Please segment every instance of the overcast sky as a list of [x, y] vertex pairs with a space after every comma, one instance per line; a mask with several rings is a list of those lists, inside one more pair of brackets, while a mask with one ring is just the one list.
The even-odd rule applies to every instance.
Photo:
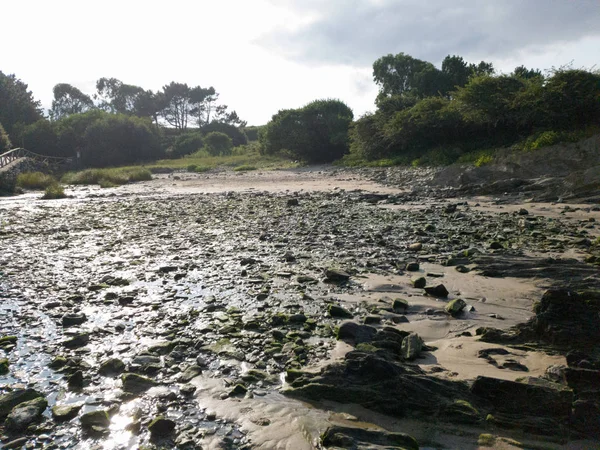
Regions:
[[439, 65], [447, 54], [458, 54], [470, 62], [491, 61], [498, 70], [509, 73], [516, 65], [545, 69], [573, 62], [575, 67], [600, 67], [600, 0], [187, 0], [105, 0], [98, 2], [63, 0], [4, 0], [0, 6], [0, 28], [4, 42], [0, 56], [0, 71], [17, 74], [47, 108], [52, 102], [52, 86], [60, 82], [71, 83], [90, 95], [95, 91], [95, 80], [101, 77], [116, 77], [124, 82], [155, 90], [172, 81], [185, 82], [191, 85], [214, 86], [223, 101], [251, 124], [264, 124], [280, 109], [301, 106], [317, 98], [338, 98], [350, 105], [357, 117], [372, 109], [377, 89], [372, 80], [371, 64], [382, 55], [403, 52]]

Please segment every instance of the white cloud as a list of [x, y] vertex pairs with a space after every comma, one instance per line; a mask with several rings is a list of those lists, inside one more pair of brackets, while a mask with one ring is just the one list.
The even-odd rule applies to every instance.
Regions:
[[[520, 64], [544, 69], [574, 60], [576, 66], [590, 66], [599, 61], [600, 38], [590, 25], [599, 25], [600, 9], [595, 1], [532, 0], [528, 1], [476, 2], [461, 0], [438, 2], [375, 0], [303, 0], [236, 0], [206, 1], [178, 0], [162, 1], [106, 0], [100, 3], [66, 0], [31, 0], [18, 2], [2, 2], [2, 34], [11, 38], [3, 48], [0, 70], [18, 75], [47, 107], [52, 101], [52, 86], [60, 82], [70, 83], [91, 94], [99, 77], [114, 77], [155, 91], [171, 81], [217, 88], [222, 100], [252, 124], [266, 123], [279, 109], [301, 106], [317, 98], [330, 97], [342, 99], [353, 108], [357, 116], [372, 108], [377, 89], [372, 81], [370, 65], [381, 55], [402, 51], [438, 64], [445, 53], [459, 54], [472, 61], [484, 59], [507, 71]], [[591, 13], [587, 8], [593, 3], [596, 9]]]

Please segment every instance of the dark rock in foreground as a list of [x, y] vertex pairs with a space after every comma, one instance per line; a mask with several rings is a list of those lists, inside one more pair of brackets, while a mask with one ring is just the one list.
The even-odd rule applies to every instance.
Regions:
[[374, 445], [381, 446], [385, 448], [396, 448], [408, 450], [418, 450], [419, 446], [416, 440], [407, 434], [401, 433], [393, 433], [385, 431], [373, 430], [367, 430], [360, 428], [336, 426], [332, 426], [327, 429], [321, 437], [321, 442], [324, 447], [335, 447], [360, 450], [365, 449], [371, 449]]

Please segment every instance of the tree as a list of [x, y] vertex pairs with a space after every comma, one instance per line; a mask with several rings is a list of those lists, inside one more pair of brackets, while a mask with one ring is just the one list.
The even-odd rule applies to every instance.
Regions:
[[59, 83], [53, 87], [54, 99], [52, 103], [51, 117], [56, 120], [75, 114], [83, 113], [94, 108], [94, 104], [92, 99], [77, 88], [67, 83]]
[[179, 130], [184, 130], [188, 127], [188, 122], [191, 111], [194, 107], [196, 98], [192, 98], [192, 90], [186, 83], [181, 83], [171, 82], [170, 84], [163, 87], [165, 107], [161, 112], [161, 115], [168, 124]]
[[288, 150], [298, 158], [310, 162], [329, 162], [338, 159], [348, 152], [349, 143], [348, 138], [348, 130], [353, 118], [352, 110], [340, 100], [317, 100], [299, 109], [280, 110], [259, 134], [263, 153], [272, 154], [284, 150]]
[[542, 73], [539, 69], [528, 69], [522, 65], [515, 68], [513, 72], [513, 76], [525, 79], [539, 78], [543, 79], [544, 77]]
[[431, 63], [417, 59], [403, 53], [395, 55], [389, 54], [378, 59], [373, 65], [373, 71], [374, 81], [379, 85], [380, 91], [378, 97], [380, 99], [397, 95], [410, 94], [420, 97], [432, 93], [431, 88], [431, 80], [437, 76], [437, 70]]
[[52, 122], [42, 119], [23, 128], [20, 134], [20, 137], [23, 147], [36, 153], [49, 156], [70, 157], [74, 155], [73, 149], [59, 147], [59, 139], [56, 122]]
[[472, 74], [472, 70], [462, 57], [455, 55], [451, 56], [449, 55], [445, 57], [442, 63], [442, 73], [446, 76], [448, 84], [448, 91], [453, 89], [458, 86], [459, 87], [466, 85], [469, 79]]
[[0, 153], [4, 152], [10, 149], [12, 146], [11, 142], [8, 135], [3, 127], [1, 123], [0, 124]]
[[115, 78], [100, 78], [96, 84], [97, 93], [94, 97], [100, 102], [98, 106], [102, 109], [110, 112], [131, 115], [140, 115], [140, 106], [139, 102], [141, 97], [147, 97], [147, 91], [138, 86], [126, 84]]
[[160, 146], [160, 138], [158, 130], [152, 126], [149, 119], [135, 117], [119, 114], [112, 114], [102, 113], [99, 117], [87, 126], [83, 135], [81, 151], [82, 163], [89, 167], [102, 167], [132, 164], [139, 162], [158, 159], [163, 153]]
[[209, 132], [204, 138], [206, 148], [210, 154], [215, 156], [224, 155], [230, 155], [233, 146], [231, 138], [225, 134], [220, 132]]
[[28, 85], [16, 78], [14, 74], [10, 75], [6, 75], [0, 71], [0, 121], [9, 135], [13, 134], [15, 125], [20, 124], [30, 124], [35, 122], [43, 117], [41, 107], [41, 103], [33, 98], [33, 94], [28, 89]]

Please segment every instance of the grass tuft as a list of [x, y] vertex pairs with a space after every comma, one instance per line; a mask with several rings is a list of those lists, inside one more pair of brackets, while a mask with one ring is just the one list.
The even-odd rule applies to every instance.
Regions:
[[45, 192], [42, 198], [43, 199], [60, 199], [65, 198], [67, 197], [64, 191], [64, 187], [56, 182], [55, 182], [47, 187], [46, 186]]
[[26, 172], [18, 174], [17, 179], [17, 186], [25, 189], [40, 190], [45, 189], [50, 186], [57, 183], [56, 179], [50, 175], [40, 172]]
[[257, 167], [250, 165], [242, 165], [234, 168], [233, 170], [237, 172], [248, 171], [252, 171], [257, 170]]
[[147, 169], [139, 167], [132, 167], [130, 168], [92, 169], [89, 169], [78, 172], [70, 172], [64, 175], [61, 181], [66, 184], [79, 185], [87, 185], [98, 184], [102, 187], [113, 187], [137, 181], [147, 181], [152, 179], [151, 172]]

